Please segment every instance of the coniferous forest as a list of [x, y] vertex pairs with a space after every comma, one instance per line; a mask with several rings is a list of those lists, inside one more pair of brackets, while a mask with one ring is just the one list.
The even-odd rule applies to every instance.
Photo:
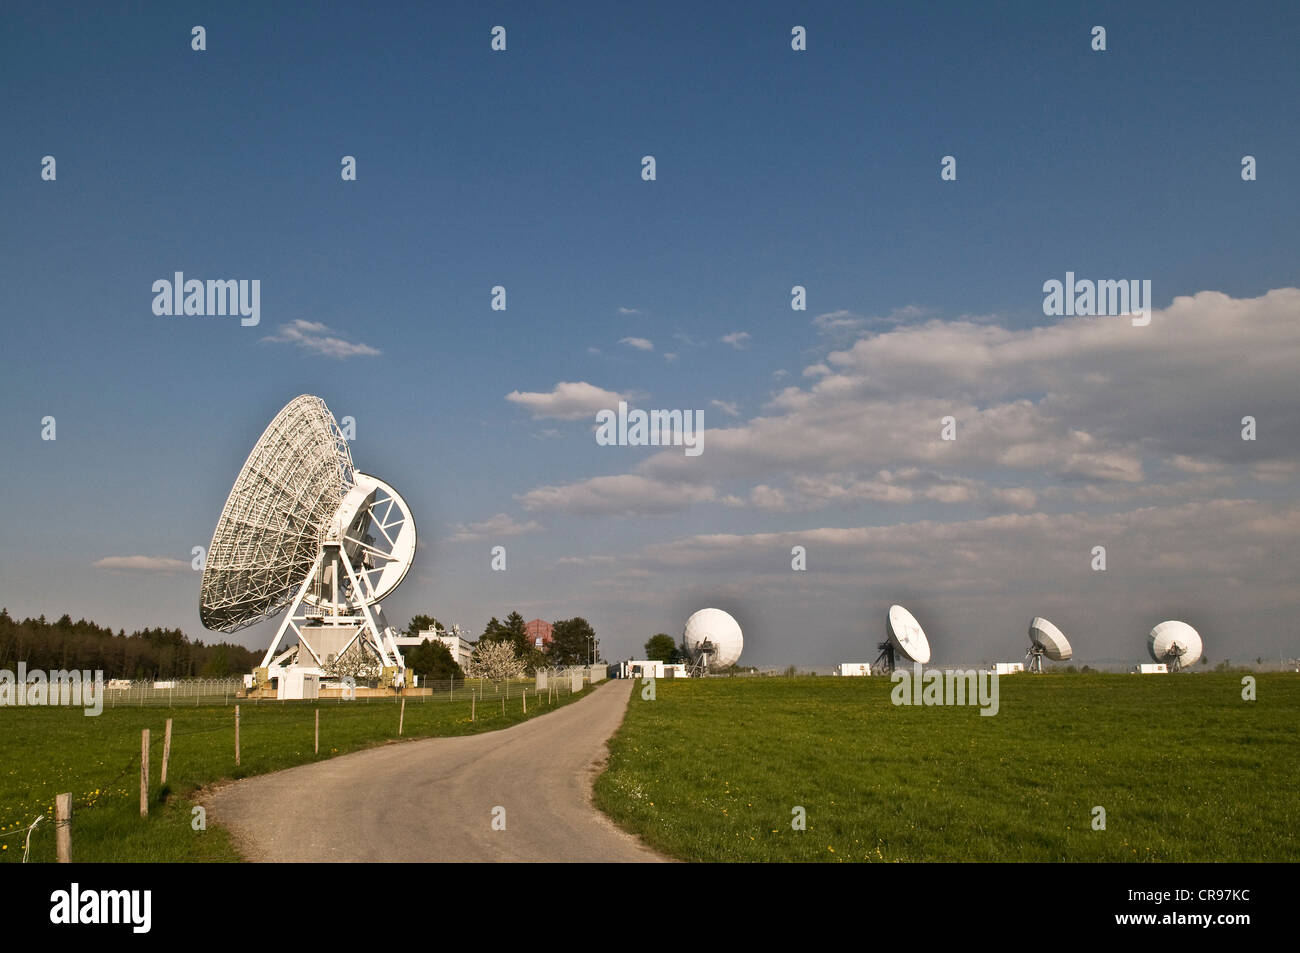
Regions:
[[18, 662], [25, 662], [28, 669], [51, 671], [60, 669], [101, 670], [106, 678], [159, 679], [199, 677], [225, 677], [250, 672], [258, 660], [253, 652], [242, 646], [224, 642], [212, 644], [190, 639], [179, 629], [149, 628], [127, 634], [123, 629], [117, 632], [84, 619], [73, 621], [67, 613], [52, 623], [43, 617], [16, 620], [4, 609], [0, 609], [0, 668], [16, 671]]

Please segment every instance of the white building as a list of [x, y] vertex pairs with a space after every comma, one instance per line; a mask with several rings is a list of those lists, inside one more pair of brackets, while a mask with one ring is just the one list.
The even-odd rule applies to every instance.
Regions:
[[457, 634], [444, 633], [440, 634], [432, 630], [421, 630], [420, 638], [440, 642], [446, 646], [454, 659], [463, 670], [467, 668], [474, 648], [469, 641]]
[[843, 676], [869, 676], [871, 673], [871, 666], [867, 663], [840, 663], [836, 674]]
[[1141, 674], [1161, 674], [1168, 673], [1168, 669], [1166, 663], [1145, 663], [1137, 666], [1135, 672]]
[[994, 672], [999, 676], [1008, 675], [1020, 672], [1024, 672], [1024, 664], [1017, 662], [995, 662]]
[[392, 640], [399, 648], [414, 647], [427, 640], [433, 642], [440, 642], [447, 647], [453, 658], [464, 671], [467, 667], [474, 648], [470, 642], [457, 633], [448, 633], [444, 631], [428, 629], [420, 630], [417, 636], [397, 636]]
[[660, 679], [664, 678], [664, 662], [653, 660], [629, 660], [627, 664], [630, 678], [646, 677]]
[[302, 700], [319, 698], [319, 676], [302, 668], [290, 667], [278, 680], [277, 695], [278, 699], [293, 699]]

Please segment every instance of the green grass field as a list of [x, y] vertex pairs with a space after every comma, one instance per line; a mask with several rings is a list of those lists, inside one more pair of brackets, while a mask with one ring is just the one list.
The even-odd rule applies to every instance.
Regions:
[[[234, 765], [233, 705], [106, 708], [98, 717], [86, 717], [80, 708], [0, 708], [0, 862], [21, 862], [26, 827], [39, 814], [45, 817], [32, 835], [30, 862], [55, 860], [54, 803], [57, 793], [73, 793], [72, 853], [74, 861], [236, 861], [240, 859], [227, 833], [211, 822], [202, 833], [191, 829], [193, 795], [200, 786], [276, 770], [396, 740], [400, 707], [395, 700], [321, 701], [321, 754], [313, 753], [315, 702], [241, 702], [241, 765]], [[471, 724], [469, 692], [457, 692], [454, 699], [408, 697], [402, 738], [463, 735], [502, 728], [526, 719], [515, 687], [503, 717], [500, 697], [489, 684]], [[148, 820], [139, 815], [139, 763], [142, 728], [151, 729], [151, 806]], [[166, 718], [173, 718], [173, 736], [167, 788], [158, 787]], [[548, 706], [529, 693], [529, 718], [581, 697], [566, 693]]]
[[[596, 783], [596, 802], [617, 822], [669, 856], [700, 861], [1278, 861], [1300, 859], [1300, 678], [1292, 674], [1258, 674], [1258, 701], [1243, 701], [1240, 673], [1164, 676], [1023, 674], [1000, 679], [1000, 713], [982, 717], [977, 707], [902, 707], [890, 703], [891, 682], [881, 678], [729, 678], [658, 682], [655, 701], [644, 700], [638, 683], [624, 724], [611, 743], [609, 767]], [[791, 829], [796, 805], [806, 810], [806, 831]], [[1106, 809], [1106, 830], [1092, 829], [1095, 806]]]

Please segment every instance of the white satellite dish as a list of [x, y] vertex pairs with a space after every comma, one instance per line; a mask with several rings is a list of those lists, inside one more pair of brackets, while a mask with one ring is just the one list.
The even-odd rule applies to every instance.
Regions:
[[1203, 644], [1200, 635], [1192, 626], [1180, 621], [1170, 620], [1156, 625], [1148, 635], [1148, 651], [1155, 662], [1167, 664], [1169, 672], [1175, 672], [1195, 664], [1200, 658], [1203, 652]]
[[725, 670], [738, 662], [743, 649], [743, 635], [740, 626], [728, 612], [714, 608], [706, 608], [693, 613], [686, 622], [682, 638], [682, 648], [690, 661], [690, 669], [693, 676]]
[[1061, 630], [1047, 619], [1040, 617], [1036, 617], [1030, 622], [1029, 631], [1030, 648], [1026, 654], [1026, 672], [1043, 672], [1042, 661], [1044, 657], [1054, 661], [1065, 661], [1072, 658], [1072, 647]]
[[895, 667], [897, 654], [901, 653], [906, 659], [923, 664], [930, 662], [931, 654], [929, 643], [922, 628], [913, 615], [901, 605], [891, 605], [887, 615], [888, 637], [877, 645], [881, 652], [876, 661], [877, 666], [887, 673], [892, 673]]
[[[288, 604], [289, 610], [261, 663], [273, 680], [292, 668], [329, 678], [335, 662], [354, 647], [383, 667], [402, 669], [405, 664], [394, 640], [397, 634], [384, 618], [380, 601], [398, 586], [410, 568], [416, 548], [416, 526], [407, 504], [390, 484], [354, 469], [348, 446], [324, 401], [302, 394], [278, 412], [249, 455], [224, 506], [206, 556], [200, 591], [200, 616], [205, 628], [230, 633], [277, 615]], [[277, 657], [276, 652], [290, 628], [299, 641]]]

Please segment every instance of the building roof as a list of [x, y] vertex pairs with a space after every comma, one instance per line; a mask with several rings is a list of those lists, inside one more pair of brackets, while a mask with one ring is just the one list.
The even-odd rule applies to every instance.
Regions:
[[549, 645], [553, 640], [553, 625], [539, 618], [527, 622], [524, 627], [529, 641], [534, 647], [543, 647]]

